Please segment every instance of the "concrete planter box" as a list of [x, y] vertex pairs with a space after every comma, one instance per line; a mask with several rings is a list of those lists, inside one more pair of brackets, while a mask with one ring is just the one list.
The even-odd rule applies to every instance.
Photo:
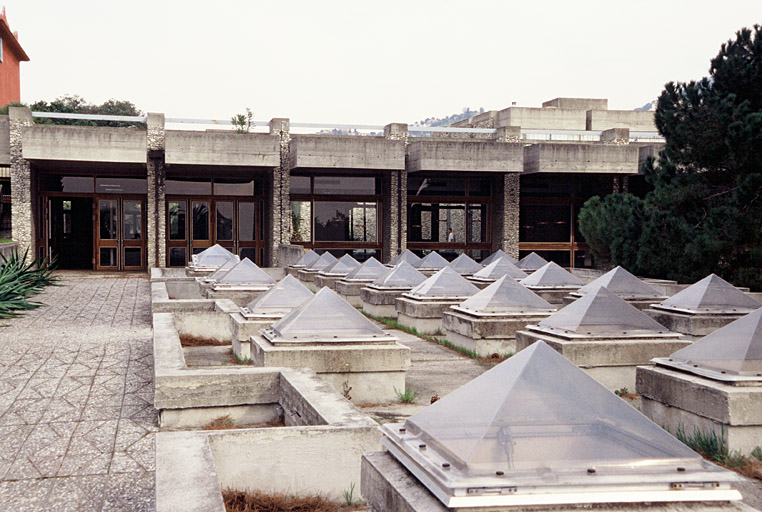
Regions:
[[609, 389], [613, 391], [625, 388], [631, 391], [635, 389], [636, 380], [635, 375], [637, 366], [650, 364], [651, 359], [658, 357], [667, 357], [674, 352], [691, 344], [691, 341], [676, 337], [621, 339], [577, 339], [571, 340], [529, 330], [524, 330], [516, 332], [516, 351], [520, 351], [539, 340], [543, 341], [553, 348]]
[[737, 450], [748, 456], [755, 447], [762, 446], [762, 382], [745, 382], [738, 385], [728, 382], [721, 382], [660, 366], [642, 366], [637, 368], [637, 380], [636, 389], [642, 398], [642, 412], [658, 424], [675, 433], [679, 427], [691, 436], [696, 428], [703, 433], [714, 432], [723, 438], [730, 452]]

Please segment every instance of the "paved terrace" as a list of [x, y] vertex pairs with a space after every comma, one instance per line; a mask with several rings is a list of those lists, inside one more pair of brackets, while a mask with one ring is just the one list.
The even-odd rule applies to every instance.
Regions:
[[49, 288], [37, 299], [47, 304], [19, 318], [0, 322], [8, 326], [0, 328], [0, 505], [3, 510], [154, 510], [154, 435], [156, 420], [153, 405], [153, 366], [149, 282], [144, 275], [107, 276], [90, 273], [60, 273], [63, 286]]

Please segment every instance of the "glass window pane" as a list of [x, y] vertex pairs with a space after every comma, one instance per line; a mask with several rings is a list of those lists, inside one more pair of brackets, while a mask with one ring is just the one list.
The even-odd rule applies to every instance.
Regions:
[[125, 240], [140, 240], [142, 231], [142, 201], [136, 200], [123, 200], [123, 236]]
[[145, 194], [147, 191], [147, 182], [145, 178], [96, 178], [96, 193], [112, 193], [135, 194]]
[[492, 179], [470, 179], [469, 182], [469, 196], [489, 197], [491, 194], [491, 187]]
[[554, 262], [560, 266], [566, 268], [570, 267], [571, 251], [547, 250], [521, 250], [519, 256], [522, 258], [528, 255], [532, 252], [534, 252], [546, 260]]
[[214, 195], [253, 196], [260, 191], [255, 180], [250, 178], [215, 178], [214, 183]]
[[310, 194], [311, 190], [310, 186], [311, 178], [304, 176], [295, 176], [291, 175], [290, 178], [290, 194]]
[[113, 240], [117, 238], [117, 200], [99, 200], [99, 217], [100, 221], [99, 238], [105, 240]]
[[192, 226], [192, 230], [193, 240], [209, 240], [209, 203], [201, 201], [193, 201], [192, 205], [193, 209]]
[[124, 267], [138, 267], [142, 266], [142, 249], [138, 247], [125, 247], [124, 250]]
[[438, 241], [449, 243], [464, 243], [466, 231], [465, 226], [465, 204], [438, 204], [439, 212], [438, 218], [439, 226], [439, 237]]
[[250, 202], [239, 202], [238, 222], [239, 236], [239, 241], [254, 241], [256, 236], [256, 220], [255, 216], [256, 208], [256, 203]]
[[195, 247], [193, 248], [192, 249], [192, 254], [198, 254], [202, 252], [208, 248], [200, 247]]
[[185, 266], [186, 262], [186, 248], [183, 247], [179, 248], [174, 247], [169, 249], [169, 265], [174, 267], [175, 265], [180, 267]]
[[521, 205], [520, 210], [520, 241], [525, 242], [570, 242], [571, 234], [570, 228], [571, 214], [571, 207], [567, 205]]
[[465, 180], [461, 179], [408, 176], [408, 196], [465, 196]]
[[242, 261], [244, 258], [248, 258], [253, 262], [257, 263], [256, 254], [256, 248], [251, 247], [253, 248], [241, 248], [239, 251], [239, 256]]
[[485, 242], [489, 241], [487, 228], [488, 224], [488, 210], [487, 205], [481, 205], [473, 204], [468, 206], [468, 222], [469, 226], [468, 237], [468, 242]]
[[100, 267], [117, 267], [117, 248], [113, 247], [102, 247], [99, 252], [100, 262]]
[[85, 193], [93, 193], [94, 189], [94, 177], [86, 176], [72, 176], [50, 175], [40, 175], [40, 190], [47, 192]]
[[355, 195], [369, 195], [380, 194], [380, 180], [374, 177], [344, 177], [335, 176], [331, 177], [314, 177], [314, 194]]
[[216, 232], [217, 240], [233, 240], [233, 226], [234, 206], [232, 202], [216, 202]]
[[211, 179], [195, 178], [167, 178], [165, 182], [165, 194], [191, 195], [210, 195], [212, 191]]
[[375, 202], [349, 202], [315, 201], [315, 209], [314, 220], [316, 241], [358, 241], [373, 242], [377, 241], [377, 215]]
[[186, 201], [168, 201], [169, 225], [169, 236], [170, 240], [184, 240], [186, 237]]
[[307, 201], [291, 201], [292, 219], [292, 232], [291, 241], [295, 243], [308, 242], [312, 240], [312, 229], [311, 206], [311, 202]]

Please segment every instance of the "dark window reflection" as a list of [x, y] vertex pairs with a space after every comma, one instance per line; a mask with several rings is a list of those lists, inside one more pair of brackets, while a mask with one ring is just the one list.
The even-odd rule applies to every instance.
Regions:
[[218, 201], [216, 204], [216, 232], [217, 240], [233, 240], [233, 223], [234, 207], [232, 202], [222, 202]]
[[521, 205], [520, 210], [520, 242], [571, 242], [571, 207], [567, 205]]
[[354, 241], [377, 242], [377, 204], [370, 202], [349, 202], [315, 201], [314, 210], [314, 229], [315, 241]]
[[186, 248], [169, 248], [169, 266], [185, 266], [186, 262]]
[[290, 178], [290, 194], [311, 194], [311, 185], [310, 187], [311, 178], [304, 176], [293, 176], [293, 174]]
[[170, 240], [184, 240], [186, 236], [186, 201], [171, 201], [168, 203], [169, 219], [169, 236]]
[[239, 202], [239, 214], [238, 219], [239, 239], [242, 241], [254, 241], [256, 236], [256, 223], [255, 221], [256, 203], [248, 202]]
[[194, 240], [209, 240], [209, 202], [201, 202], [193, 201], [193, 215], [192, 232]]

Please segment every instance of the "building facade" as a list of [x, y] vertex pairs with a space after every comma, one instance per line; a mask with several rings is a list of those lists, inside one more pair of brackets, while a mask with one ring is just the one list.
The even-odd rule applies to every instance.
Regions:
[[607, 111], [606, 100], [559, 99], [533, 109], [515, 107], [489, 112], [444, 129], [412, 127], [404, 124], [388, 124], [380, 136], [292, 134], [288, 118], [270, 120], [268, 133], [170, 130], [162, 114], [150, 114], [134, 126], [124, 128], [36, 124], [30, 110], [12, 107], [8, 119], [0, 119], [0, 168], [5, 149], [11, 190], [13, 238], [41, 257], [55, 257], [61, 267], [100, 270], [140, 270], [152, 267], [185, 266], [191, 255], [217, 243], [264, 266], [286, 265], [284, 248], [291, 245], [385, 261], [406, 249], [422, 252], [437, 250], [447, 257], [464, 252], [479, 260], [498, 248], [517, 256], [533, 251], [564, 266], [590, 266], [593, 260], [576, 226], [578, 211], [589, 197], [641, 187], [640, 162], [657, 151], [661, 140], [653, 125], [653, 112]]
[[20, 62], [25, 61], [29, 61], [29, 58], [21, 46], [18, 40], [18, 34], [11, 31], [5, 12], [5, 7], [0, 14], [0, 107], [4, 106], [12, 102], [20, 102]]

